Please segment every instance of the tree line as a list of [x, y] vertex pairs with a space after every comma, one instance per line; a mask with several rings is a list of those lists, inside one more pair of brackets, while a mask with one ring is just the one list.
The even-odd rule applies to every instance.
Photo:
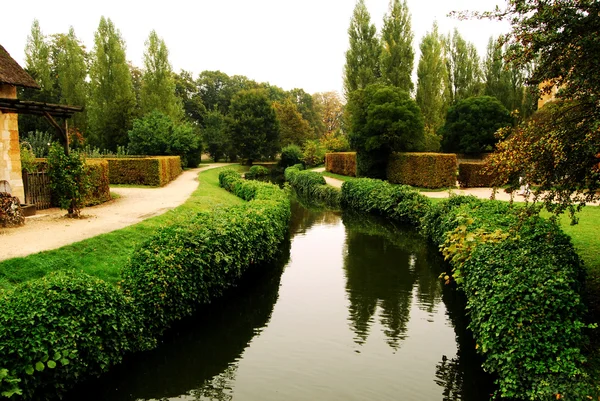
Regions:
[[[40, 85], [41, 90], [23, 89], [19, 97], [30, 100], [84, 106], [84, 112], [75, 115], [70, 123], [69, 133], [73, 146], [96, 148], [103, 152], [128, 152], [138, 154], [180, 154], [188, 165], [197, 165], [201, 151], [205, 151], [215, 160], [224, 160], [273, 158], [286, 145], [303, 146], [308, 143], [322, 153], [326, 150], [348, 150], [341, 134], [343, 109], [343, 101], [336, 92], [310, 94], [298, 88], [287, 91], [268, 83], [258, 82], [241, 75], [230, 76], [220, 71], [203, 71], [196, 78], [188, 71], [174, 72], [169, 61], [169, 52], [164, 40], [153, 30], [146, 40], [142, 69], [127, 61], [125, 43], [119, 31], [109, 18], [102, 17], [94, 36], [94, 48], [88, 52], [71, 28], [67, 34], [44, 35], [37, 19], [33, 22], [25, 51], [26, 69]], [[25, 138], [48, 138], [38, 133], [53, 130], [43, 119], [22, 115], [19, 127]]]

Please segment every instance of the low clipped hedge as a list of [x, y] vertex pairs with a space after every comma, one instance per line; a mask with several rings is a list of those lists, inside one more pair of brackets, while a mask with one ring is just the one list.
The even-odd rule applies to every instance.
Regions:
[[140, 185], [157, 186], [164, 186], [181, 174], [182, 170], [180, 156], [156, 156], [158, 157], [136, 158], [110, 158], [106, 159], [109, 164], [109, 178], [110, 184]]
[[134, 299], [144, 319], [146, 332], [153, 337], [159, 335], [175, 321], [193, 313], [197, 306], [220, 296], [225, 289], [233, 285], [245, 271], [253, 266], [274, 260], [287, 233], [287, 228], [290, 218], [290, 205], [285, 192], [272, 184], [255, 181], [244, 181], [236, 171], [224, 171], [219, 176], [221, 186], [249, 202], [243, 205], [209, 213], [200, 213], [184, 223], [163, 228], [152, 238], [135, 251], [130, 261], [122, 272], [124, 293]]
[[90, 179], [91, 187], [84, 200], [84, 204], [87, 206], [97, 205], [105, 202], [111, 200], [111, 197], [109, 183], [109, 166], [108, 161], [100, 159], [88, 159], [86, 162], [87, 172]]
[[484, 187], [492, 187], [495, 181], [496, 176], [485, 171], [486, 164], [483, 162], [459, 162], [458, 169], [458, 175], [457, 180], [461, 188]]
[[288, 181], [293, 189], [302, 197], [309, 199], [314, 202], [324, 204], [333, 208], [339, 208], [341, 204], [341, 191], [337, 188], [327, 185], [323, 176], [318, 173], [301, 169], [301, 165], [295, 165], [286, 169], [284, 173], [286, 181]]
[[254, 181], [244, 181], [235, 171], [225, 171], [219, 177], [222, 186], [249, 202], [243, 205], [207, 213], [191, 213], [188, 220], [164, 227], [138, 248], [122, 271], [122, 280], [119, 288], [83, 273], [60, 271], [19, 285], [13, 289], [0, 292], [0, 396], [14, 399], [41, 400], [59, 397], [77, 382], [87, 377], [100, 374], [121, 361], [126, 353], [154, 348], [158, 338], [174, 321], [191, 313], [202, 303], [209, 302], [235, 283], [243, 273], [254, 266], [274, 260], [287, 236], [290, 217], [290, 204], [286, 193], [275, 185]]
[[264, 177], [270, 175], [270, 170], [267, 168], [263, 166], [257, 165], [253, 165], [245, 175], [246, 178], [251, 178]]
[[131, 299], [125, 297], [121, 291], [103, 281], [82, 273], [64, 271], [52, 273], [42, 278], [21, 284], [12, 290], [0, 293], [0, 371], [4, 367], [10, 380], [0, 380], [0, 394], [14, 392], [26, 399], [40, 400], [49, 399], [61, 394], [81, 378], [92, 375], [98, 375], [122, 360], [124, 353], [146, 349], [153, 345], [153, 341], [142, 336], [142, 323]]
[[419, 224], [421, 219], [429, 210], [431, 206], [431, 201], [409, 186], [399, 185], [393, 185], [381, 180], [366, 178], [362, 178], [342, 183], [341, 199], [341, 203], [343, 207], [366, 213], [372, 213], [380, 215], [395, 221], [417, 225]]
[[356, 152], [339, 152], [337, 153], [327, 153], [325, 156], [325, 163], [326, 171], [337, 174], [348, 176], [356, 177], [357, 167], [357, 159]]
[[424, 188], [434, 188], [456, 187], [457, 158], [455, 154], [429, 153], [403, 153], [395, 152], [390, 156], [387, 167], [387, 178], [390, 183], [401, 184]]
[[588, 342], [584, 324], [585, 309], [581, 297], [585, 271], [569, 237], [561, 231], [557, 224], [537, 216], [527, 216], [523, 209], [516, 208], [505, 202], [479, 200], [473, 197], [455, 197], [433, 206], [423, 220], [423, 230], [439, 245], [458, 276], [456, 280], [467, 297], [467, 308], [470, 319], [469, 328], [473, 331], [478, 350], [485, 358], [483, 369], [497, 375], [498, 395], [502, 397], [535, 400], [558, 399], [585, 399], [593, 394], [592, 379], [585, 372], [586, 359], [582, 351]]

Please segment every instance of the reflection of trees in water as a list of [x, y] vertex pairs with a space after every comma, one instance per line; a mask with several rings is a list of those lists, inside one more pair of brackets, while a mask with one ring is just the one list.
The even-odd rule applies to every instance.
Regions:
[[291, 207], [292, 215], [290, 223], [290, 231], [291, 235], [304, 233], [314, 225], [317, 224], [325, 224], [329, 225], [338, 224], [340, 217], [340, 213], [322, 209], [318, 207], [305, 204], [302, 200], [296, 198], [291, 201]]
[[210, 305], [204, 306], [193, 316], [175, 325], [165, 336], [159, 348], [149, 352], [132, 355], [122, 365], [114, 367], [109, 373], [100, 378], [83, 383], [66, 397], [65, 401], [73, 400], [104, 401], [160, 400], [187, 394], [197, 393], [206, 399], [226, 400], [237, 369], [236, 361], [253, 338], [269, 321], [274, 305], [277, 300], [281, 274], [289, 258], [289, 241], [286, 241], [280, 260], [269, 266], [256, 266], [246, 274], [238, 286]]
[[466, 299], [462, 293], [453, 288], [445, 287], [442, 294], [448, 315], [454, 327], [457, 341], [457, 354], [455, 358], [449, 359], [444, 355], [436, 367], [436, 383], [443, 388], [444, 401], [460, 400], [465, 401], [473, 401], [488, 400], [494, 391], [493, 378], [481, 369], [482, 359], [477, 353], [471, 331], [467, 329], [468, 319], [465, 314]]

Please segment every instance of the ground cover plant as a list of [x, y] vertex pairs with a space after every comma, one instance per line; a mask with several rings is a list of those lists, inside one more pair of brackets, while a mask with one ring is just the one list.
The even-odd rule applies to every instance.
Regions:
[[190, 314], [200, 305], [220, 296], [226, 288], [231, 287], [247, 269], [275, 260], [287, 233], [290, 216], [290, 205], [286, 192], [272, 184], [242, 180], [237, 172], [228, 170], [220, 174], [220, 185], [248, 202], [208, 213], [193, 209], [180, 211], [181, 218], [169, 221], [161, 228], [152, 232], [145, 242], [137, 248], [122, 269], [120, 285], [116, 286], [77, 270], [55, 271], [39, 279], [32, 279], [0, 293], [0, 394], [5, 397], [19, 396], [23, 399], [51, 399], [60, 395], [83, 377], [99, 374], [119, 362], [125, 353], [155, 347], [158, 338], [174, 321]]

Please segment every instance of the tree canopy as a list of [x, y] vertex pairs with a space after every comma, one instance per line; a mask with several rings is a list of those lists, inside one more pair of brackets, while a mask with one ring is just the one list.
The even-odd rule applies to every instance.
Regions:
[[384, 83], [397, 87], [409, 93], [413, 90], [412, 73], [414, 64], [413, 35], [411, 27], [411, 18], [406, 1], [394, 0], [390, 0], [388, 13], [384, 17], [383, 25], [381, 35], [381, 57], [380, 61], [381, 75]]

